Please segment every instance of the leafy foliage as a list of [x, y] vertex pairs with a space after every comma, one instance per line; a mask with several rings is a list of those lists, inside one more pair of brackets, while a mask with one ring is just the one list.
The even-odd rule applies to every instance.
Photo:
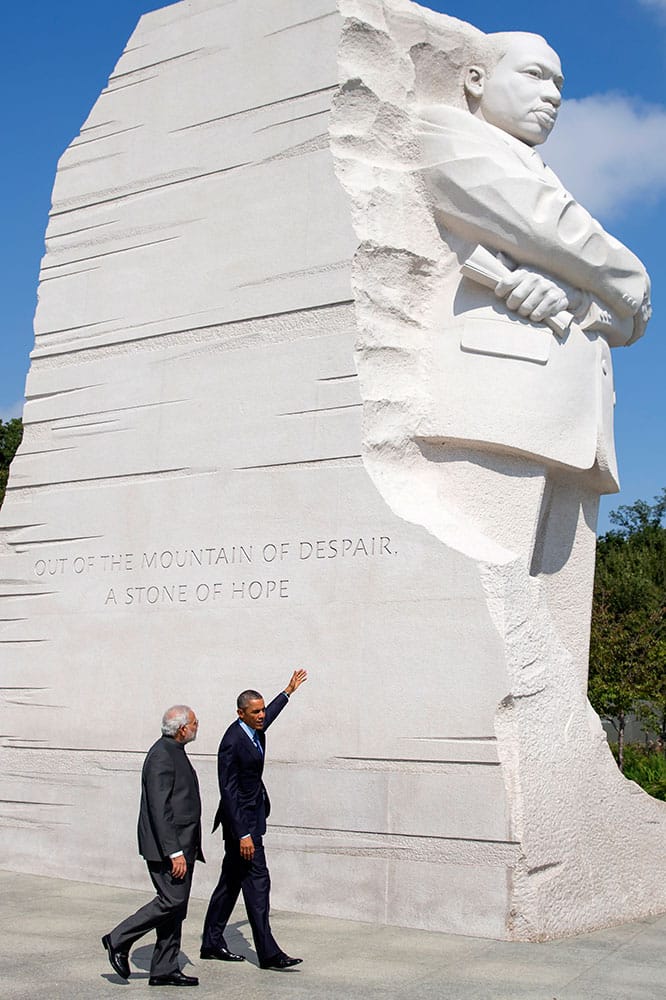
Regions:
[[[666, 756], [661, 752], [634, 744], [627, 744], [624, 749], [624, 773], [627, 778], [634, 781], [651, 795], [662, 800], [666, 801]], [[611, 746], [613, 752], [617, 759], [617, 746]]]
[[22, 439], [23, 431], [23, 426], [21, 418], [15, 418], [6, 422], [0, 421], [0, 507], [4, 498], [7, 483], [10, 464]]
[[611, 522], [617, 527], [598, 539], [591, 633], [589, 691], [590, 701], [601, 716], [610, 720], [618, 731], [618, 759], [622, 770], [624, 763], [624, 732], [627, 714], [635, 713], [642, 718], [646, 727], [665, 736], [666, 718], [666, 527], [662, 524], [666, 513], [666, 489], [650, 503], [638, 501], [611, 514]]

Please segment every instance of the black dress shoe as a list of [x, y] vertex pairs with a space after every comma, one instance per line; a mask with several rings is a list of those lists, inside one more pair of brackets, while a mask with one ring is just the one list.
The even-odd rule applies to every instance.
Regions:
[[200, 959], [204, 960], [213, 959], [228, 962], [241, 962], [246, 960], [243, 956], [233, 953], [224, 947], [214, 948], [206, 948], [202, 947], [200, 953]]
[[199, 982], [198, 978], [186, 975], [180, 971], [176, 971], [168, 975], [160, 976], [150, 976], [149, 981], [149, 986], [175, 986], [179, 987], [192, 986], [198, 986]]
[[279, 954], [263, 962], [260, 962], [260, 968], [265, 969], [273, 969], [280, 970], [289, 968], [299, 964], [303, 961], [301, 958], [293, 958], [283, 954]]
[[130, 969], [127, 953], [113, 948], [111, 944], [109, 935], [104, 935], [101, 940], [102, 944], [107, 952], [110, 964], [116, 973], [122, 978], [126, 980], [130, 978]]

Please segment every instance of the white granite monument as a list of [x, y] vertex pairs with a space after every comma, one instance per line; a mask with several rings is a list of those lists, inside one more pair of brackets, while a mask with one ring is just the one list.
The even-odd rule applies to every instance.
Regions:
[[[555, 122], [560, 101], [560, 59], [538, 35], [493, 35], [401, 0], [265, 0], [188, 0], [144, 16], [89, 117], [59, 163], [42, 270], [22, 443], [0, 518], [0, 655], [2, 659], [2, 852], [7, 868], [127, 886], [144, 877], [134, 843], [139, 768], [164, 706], [185, 700], [201, 719], [196, 751], [207, 828], [217, 803], [214, 754], [240, 689], [251, 685], [271, 697], [294, 666], [308, 666], [310, 683], [272, 732], [269, 780], [274, 804], [267, 841], [276, 907], [467, 934], [528, 941], [572, 933], [666, 910], [665, 808], [619, 774], [584, 693], [598, 496], [616, 490], [610, 349], [641, 336], [649, 315], [649, 282], [641, 263], [574, 202], [536, 152]], [[192, 892], [205, 898], [216, 879], [222, 846], [210, 837]]]

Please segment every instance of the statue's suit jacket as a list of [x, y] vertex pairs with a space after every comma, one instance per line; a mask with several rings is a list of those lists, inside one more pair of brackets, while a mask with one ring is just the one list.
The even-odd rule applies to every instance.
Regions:
[[262, 779], [266, 746], [265, 732], [289, 701], [287, 695], [282, 692], [267, 705], [263, 731], [257, 731], [263, 752], [259, 750], [241, 727], [238, 719], [231, 724], [222, 737], [218, 751], [218, 778], [220, 794], [220, 803], [214, 820], [213, 833], [221, 822], [224, 840], [237, 840], [249, 833], [255, 841], [266, 833], [266, 821], [270, 813], [270, 801]]
[[464, 110], [445, 106], [423, 109], [419, 125], [424, 189], [448, 253], [442, 268], [441, 290], [434, 306], [433, 327], [443, 334], [434, 344], [431, 414], [423, 423], [424, 438], [492, 446], [581, 470], [594, 470], [595, 483], [600, 492], [614, 492], [618, 487], [613, 435], [614, 394], [609, 343], [601, 332], [583, 331], [574, 324], [561, 342], [545, 325], [529, 323], [510, 311], [492, 292], [461, 276], [460, 266], [478, 244], [509, 256], [513, 261], [589, 294], [599, 305], [612, 311], [625, 336], [616, 335], [612, 346], [632, 339], [633, 319], [649, 290], [649, 279], [639, 259], [606, 231], [572, 198], [535, 150]]
[[185, 752], [185, 745], [168, 736], [162, 736], [149, 750], [144, 762], [142, 773], [142, 791], [138, 825], [139, 853], [148, 861], [158, 862], [164, 861], [177, 852], [183, 851], [189, 861], [204, 859], [201, 849], [201, 803], [197, 776]]

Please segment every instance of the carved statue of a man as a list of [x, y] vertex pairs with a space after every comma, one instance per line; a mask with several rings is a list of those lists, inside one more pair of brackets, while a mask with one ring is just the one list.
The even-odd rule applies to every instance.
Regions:
[[[613, 391], [610, 347], [631, 343], [643, 334], [649, 314], [649, 279], [641, 262], [583, 209], [544, 164], [536, 149], [552, 131], [560, 107], [563, 78], [559, 57], [540, 36], [518, 32], [486, 36], [478, 59], [466, 69], [463, 83], [468, 109], [442, 105], [420, 107], [421, 140], [426, 188], [437, 225], [455, 263], [445, 279], [438, 300], [443, 332], [436, 351], [437, 385], [441, 388], [430, 444], [438, 444], [449, 473], [447, 491], [462, 506], [483, 483], [486, 529], [496, 541], [525, 559], [531, 575], [540, 577], [556, 624], [584, 672], [588, 632], [570, 611], [572, 600], [589, 609], [594, 563], [594, 538], [599, 494], [618, 491], [618, 479], [613, 439]], [[499, 269], [482, 286], [464, 261], [480, 254]], [[569, 312], [565, 326], [550, 328], [547, 322]]]
[[[423, 520], [445, 541], [480, 560], [520, 559], [539, 584], [553, 624], [575, 660], [583, 687], [585, 683], [599, 494], [619, 489], [613, 435], [614, 396], [610, 347], [630, 344], [643, 334], [650, 313], [648, 276], [641, 262], [573, 199], [536, 151], [554, 128], [560, 106], [563, 77], [559, 57], [541, 36], [517, 32], [486, 35], [461, 22], [439, 18], [457, 34], [454, 44], [440, 45], [432, 33], [405, 53], [414, 65], [413, 85], [405, 84], [404, 99], [390, 97], [398, 111], [392, 118], [378, 106], [362, 120], [351, 102], [347, 115], [354, 122], [352, 156], [362, 140], [365, 158], [375, 158], [374, 188], [356, 199], [366, 219], [365, 231], [377, 233], [378, 177], [390, 199], [392, 189], [403, 199], [410, 183], [414, 216], [425, 205], [419, 226], [436, 225], [440, 245], [427, 253], [435, 261], [411, 272], [432, 269], [433, 281], [423, 280], [425, 305], [415, 320], [426, 330], [421, 363], [428, 398], [413, 408], [411, 443], [420, 450], [411, 467], [414, 491], [422, 491], [421, 509], [440, 507], [440, 522]], [[386, 271], [372, 275], [372, 268], [385, 266], [376, 248], [379, 238], [390, 245], [392, 221], [385, 214], [385, 231], [362, 244], [356, 282], [370, 298], [387, 285]], [[391, 139], [388, 131], [376, 141], [383, 119], [397, 130], [408, 120], [413, 141], [404, 141], [405, 159], [389, 179], [381, 151]], [[434, 67], [450, 64], [449, 102], [436, 94]], [[405, 485], [395, 491], [395, 506], [417, 521], [417, 500], [407, 510]], [[353, 194], [355, 173], [349, 170], [347, 184]], [[391, 448], [394, 454], [410, 454], [407, 446]], [[373, 123], [363, 137], [363, 122]], [[391, 490], [391, 474], [382, 478]], [[408, 64], [404, 57], [394, 73]]]
[[[426, 159], [436, 159], [428, 174], [435, 213], [444, 230], [479, 239], [487, 245], [512, 254], [516, 261], [539, 270], [521, 270], [500, 282], [495, 294], [505, 299], [509, 309], [537, 323], [570, 306], [584, 329], [600, 330], [613, 346], [630, 342], [643, 334], [649, 313], [649, 280], [639, 259], [615, 240], [565, 191], [555, 174], [547, 168], [534, 149], [549, 137], [560, 109], [563, 80], [559, 57], [540, 36], [522, 33], [506, 33], [486, 36], [484, 59], [466, 69], [465, 92], [472, 119], [463, 111], [441, 105], [422, 108], [425, 121], [423, 143]], [[604, 303], [601, 310], [591, 308], [591, 296]]]

